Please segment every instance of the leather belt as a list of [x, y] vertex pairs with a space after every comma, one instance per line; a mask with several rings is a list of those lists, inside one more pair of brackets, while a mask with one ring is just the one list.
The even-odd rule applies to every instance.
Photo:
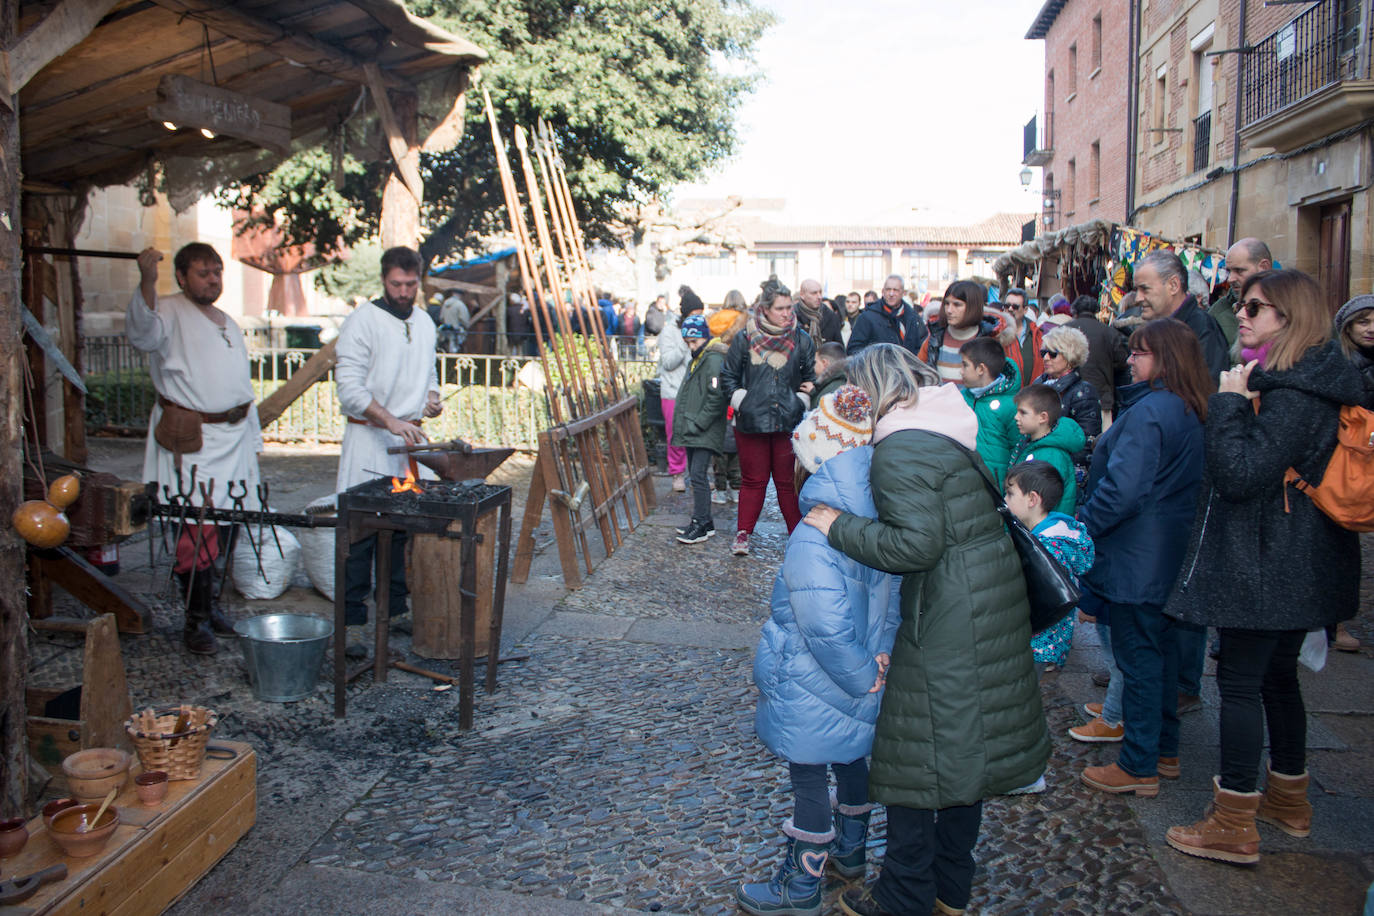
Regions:
[[[349, 416], [346, 419], [348, 423], [358, 425], [367, 426], [379, 429], [385, 429], [385, 427], [370, 420], [356, 418]], [[401, 420], [417, 428], [421, 428], [421, 420], [417, 419]]]
[[245, 419], [253, 402], [246, 402], [222, 412], [214, 413], [195, 411], [178, 404], [159, 394], [157, 400], [161, 407], [177, 407], [197, 414], [203, 423], [217, 424], [222, 423], [236, 423]]

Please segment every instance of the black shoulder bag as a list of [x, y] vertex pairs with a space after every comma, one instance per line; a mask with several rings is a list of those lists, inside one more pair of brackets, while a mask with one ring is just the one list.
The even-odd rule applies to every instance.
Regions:
[[984, 471], [977, 454], [951, 437], [928, 430], [922, 430], [950, 442], [967, 457], [985, 484], [1006, 526], [1021, 562], [1030, 608], [1031, 634], [1038, 634], [1063, 620], [1080, 602], [1081, 594], [1071, 573], [1055, 558], [1038, 538], [1012, 513], [998, 489]]

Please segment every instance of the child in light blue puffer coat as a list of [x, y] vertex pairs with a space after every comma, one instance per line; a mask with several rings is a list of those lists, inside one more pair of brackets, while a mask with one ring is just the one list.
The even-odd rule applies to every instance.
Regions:
[[[783, 860], [769, 881], [738, 886], [736, 903], [752, 914], [819, 914], [826, 863], [847, 878], [865, 873], [865, 844], [872, 805], [868, 802], [866, 757], [871, 750], [888, 658], [900, 620], [900, 577], [863, 566], [832, 548], [817, 529], [802, 524], [793, 531], [771, 596], [772, 617], [765, 623], [754, 660], [754, 679], [760, 693], [756, 715], [756, 732], [770, 750], [788, 763], [795, 801], [793, 816], [783, 824], [788, 846]], [[866, 392], [848, 384], [822, 398], [819, 407], [805, 416], [791, 439], [802, 470], [812, 475], [799, 492], [803, 514], [819, 502], [870, 518], [877, 518], [869, 482], [871, 459], [871, 406]], [[837, 783], [833, 808], [828, 785], [832, 769]]]

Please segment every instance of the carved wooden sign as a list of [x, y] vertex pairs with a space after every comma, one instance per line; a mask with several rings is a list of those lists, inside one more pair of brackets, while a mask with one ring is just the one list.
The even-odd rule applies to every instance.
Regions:
[[244, 140], [281, 153], [287, 153], [291, 137], [291, 112], [288, 106], [203, 83], [182, 75], [163, 75], [158, 88], [159, 101], [147, 109], [151, 119], [177, 126], [202, 129]]

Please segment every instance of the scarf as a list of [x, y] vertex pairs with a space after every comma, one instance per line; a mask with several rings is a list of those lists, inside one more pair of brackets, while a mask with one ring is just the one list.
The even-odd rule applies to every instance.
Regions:
[[779, 370], [785, 367], [796, 347], [794, 332], [796, 328], [796, 312], [789, 312], [785, 325], [774, 325], [767, 320], [764, 308], [760, 306], [753, 310], [746, 325], [752, 364], [766, 364], [775, 369]]
[[1259, 360], [1259, 368], [1264, 368], [1267, 362], [1268, 355], [1273, 346], [1274, 340], [1270, 340], [1265, 342], [1256, 348], [1241, 347], [1241, 352], [1242, 360], [1246, 363], [1252, 360]]
[[904, 318], [905, 302], [899, 302], [899, 305], [894, 309], [889, 309], [885, 301], [880, 301], [883, 314], [896, 324], [897, 332], [899, 336], [899, 340], [904, 343], [906, 331], [906, 324]]
[[809, 308], [804, 300], [799, 300], [797, 307], [801, 314], [801, 318], [806, 322], [806, 329], [814, 341], [821, 341], [821, 319], [820, 306], [814, 308]]

